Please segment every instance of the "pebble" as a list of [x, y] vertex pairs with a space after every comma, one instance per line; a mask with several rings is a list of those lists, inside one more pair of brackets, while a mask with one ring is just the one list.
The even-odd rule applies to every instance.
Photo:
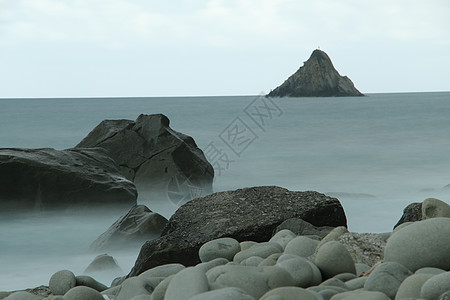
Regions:
[[181, 264], [177, 263], [172, 263], [174, 264], [167, 264], [152, 268], [138, 275], [138, 277], [144, 278], [159, 277], [167, 277], [171, 275], [173, 275], [186, 268], [185, 267], [185, 266]]
[[231, 300], [229, 299], [236, 300], [256, 300], [255, 298], [245, 293], [245, 292], [238, 288], [232, 287], [226, 287], [228, 288], [224, 288], [216, 290], [210, 291], [200, 294], [199, 294], [188, 299], [189, 300]]
[[76, 286], [86, 286], [94, 289], [100, 292], [101, 292], [107, 289], [108, 287], [105, 285], [97, 281], [93, 278], [89, 276], [85, 275], [80, 275], [82, 276], [77, 276], [75, 277], [76, 281]]
[[18, 292], [15, 292], [11, 294], [5, 298], [2, 299], [4, 300], [40, 300], [44, 298], [27, 292], [21, 291]]
[[202, 262], [207, 262], [213, 260], [217, 258], [224, 258], [230, 261], [234, 259], [233, 258], [241, 249], [241, 245], [236, 239], [230, 238], [224, 237], [226, 238], [221, 238], [210, 241], [202, 245], [199, 250], [199, 257]]
[[294, 281], [293, 285], [304, 288], [314, 285], [314, 276], [312, 268], [309, 262], [305, 258], [297, 257], [295, 258], [287, 259], [277, 263], [276, 266], [277, 266], [287, 271], [292, 277]]
[[405, 279], [401, 284], [396, 294], [395, 299], [397, 300], [405, 298], [420, 298], [421, 294], [421, 289], [424, 283], [429, 279], [435, 275], [431, 274], [413, 274]]
[[315, 253], [316, 248], [317, 248], [319, 243], [317, 241], [307, 237], [303, 236], [299, 236], [294, 238], [286, 245], [284, 253], [288, 254], [292, 254], [304, 257], [308, 257]]
[[167, 300], [172, 300], [187, 299], [191, 297], [209, 291], [209, 283], [204, 271], [200, 268], [193, 267], [189, 267], [177, 273], [170, 282], [167, 288], [164, 299]]
[[275, 242], [281, 245], [284, 250], [286, 246], [292, 239], [296, 238], [296, 235], [291, 231], [287, 229], [283, 229], [275, 234], [269, 241], [270, 242]]
[[273, 242], [265, 242], [267, 243], [263, 243], [257, 244], [245, 250], [239, 252], [234, 256], [233, 261], [237, 263], [240, 263], [244, 260], [252, 256], [258, 256], [262, 258], [266, 258], [272, 254], [277, 253], [281, 253], [283, 252], [283, 248], [277, 243]]
[[436, 275], [441, 274], [447, 272], [443, 270], [438, 268], [430, 267], [423, 267], [425, 268], [421, 268], [416, 271], [415, 274], [429, 274]]
[[450, 206], [446, 203], [438, 199], [432, 198], [428, 198], [423, 201], [422, 206], [422, 217], [423, 219], [427, 219], [439, 217], [450, 217]]
[[439, 298], [439, 296], [445, 292], [450, 290], [450, 272], [447, 272], [440, 274], [432, 277], [425, 282], [422, 286], [420, 296], [425, 299], [430, 300], [434, 300]]
[[315, 263], [322, 273], [325, 278], [329, 278], [333, 277], [338, 274], [343, 273], [351, 273], [356, 274], [355, 264], [350, 254], [345, 246], [340, 243], [336, 241], [331, 241], [322, 245], [318, 250], [315, 259]]
[[164, 298], [168, 285], [175, 275], [171, 275], [167, 277], [161, 282], [161, 283], [156, 286], [152, 294], [152, 300], [164, 300]]
[[131, 300], [152, 300], [152, 296], [148, 295], [139, 295], [137, 296], [136, 296], [130, 299]]
[[[273, 289], [264, 294], [260, 299], [261, 300], [283, 299], [284, 300], [296, 300], [300, 299], [305, 300], [322, 300], [318, 293], [304, 289], [299, 287], [294, 287], [291, 286], [287, 287], [282, 287]], [[280, 296], [276, 298], [272, 296]]]
[[273, 266], [265, 267], [249, 267], [238, 265], [226, 265], [216, 267], [210, 270], [206, 273], [210, 285], [219, 285], [229, 287], [236, 287], [241, 289], [247, 293], [247, 294], [259, 299], [263, 294], [272, 289], [283, 286], [290, 286], [294, 285], [294, 280], [288, 272], [281, 268]]
[[409, 270], [402, 265], [398, 263], [394, 262], [384, 262], [379, 265], [372, 271], [368, 277], [367, 281], [365, 282], [364, 289], [370, 291], [378, 291], [383, 293], [389, 297], [393, 299], [395, 296], [401, 284], [406, 278], [412, 274]]
[[350, 291], [338, 294], [333, 296], [330, 300], [390, 300], [390, 298], [385, 294], [381, 292], [376, 291], [356, 290], [354, 291]]
[[114, 300], [128, 300], [135, 296], [142, 295], [146, 295], [144, 294], [150, 295], [153, 290], [154, 289], [149, 286], [149, 282], [144, 278], [138, 277], [133, 277], [126, 279], [121, 285], [116, 297], [115, 296]]
[[416, 222], [400, 230], [391, 236], [387, 241], [384, 253], [384, 261], [390, 261], [397, 262], [403, 265], [413, 272], [424, 267], [433, 267], [440, 268], [447, 271], [450, 270], [450, 256], [446, 250], [450, 242], [450, 218], [434, 218]]
[[104, 297], [96, 290], [92, 288], [85, 286], [78, 286], [69, 290], [64, 296], [64, 300], [81, 300], [79, 299], [88, 300], [104, 300]]
[[254, 241], [244, 241], [240, 243], [241, 251], [247, 250], [248, 249], [255, 245], [259, 244], [258, 243]]
[[57, 272], [52, 275], [49, 281], [49, 287], [53, 295], [63, 295], [72, 288], [76, 286], [76, 278], [74, 274], [70, 271], [68, 270], [62, 270]]

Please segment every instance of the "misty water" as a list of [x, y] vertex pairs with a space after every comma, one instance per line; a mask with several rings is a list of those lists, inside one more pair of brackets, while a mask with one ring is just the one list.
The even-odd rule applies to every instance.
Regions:
[[[49, 147], [60, 149], [73, 147], [104, 119], [135, 119], [140, 114], [163, 113], [169, 117], [173, 129], [192, 136], [200, 147], [212, 158], [214, 149], [229, 159], [215, 162], [216, 172], [214, 192], [252, 186], [275, 185], [298, 191], [313, 190], [337, 197], [341, 202], [347, 215], [349, 230], [360, 232], [389, 232], [401, 215], [404, 207], [411, 202], [420, 202], [429, 196], [450, 202], [450, 189], [444, 188], [450, 181], [450, 92], [436, 93], [370, 94], [366, 97], [346, 98], [283, 98], [270, 100], [255, 96], [85, 99], [0, 99], [0, 147], [21, 147], [30, 148]], [[35, 212], [30, 214], [4, 215], [0, 216], [0, 290], [15, 290], [47, 284], [51, 274], [61, 269], [69, 269], [79, 276], [98, 253], [88, 252], [89, 244], [112, 224], [123, 212], [101, 212], [86, 214], [67, 213], [53, 214]], [[129, 272], [139, 252], [139, 247], [106, 252], [114, 256], [125, 274]], [[177, 207], [165, 198], [155, 203], [143, 203], [168, 217]], [[238, 142], [230, 140], [230, 131], [238, 125], [246, 129], [246, 135]], [[96, 278], [108, 285], [116, 274], [110, 274]]]

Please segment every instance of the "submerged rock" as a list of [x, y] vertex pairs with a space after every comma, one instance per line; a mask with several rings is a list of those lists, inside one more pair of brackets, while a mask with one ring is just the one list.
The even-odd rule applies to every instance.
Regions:
[[352, 81], [346, 76], [341, 76], [334, 67], [330, 59], [326, 53], [320, 50], [314, 50], [310, 57], [299, 70], [292, 75], [281, 85], [272, 91], [266, 96], [271, 97], [319, 97], [342, 96], [365, 96], [356, 89]]
[[57, 150], [48, 148], [40, 149], [7, 149], [0, 149], [0, 209], [5, 210], [48, 210], [78, 208], [101, 208], [121, 206], [130, 207], [136, 204], [137, 191], [133, 183], [123, 177], [115, 162], [110, 158], [104, 149], [79, 149]]
[[266, 241], [270, 239], [275, 228], [286, 219], [290, 218], [299, 217], [316, 226], [346, 226], [346, 219], [344, 211], [338, 200], [316, 192], [293, 192], [283, 188], [270, 186], [240, 189], [233, 191], [216, 193], [202, 198], [195, 199], [179, 208], [169, 221], [160, 238], [145, 243], [129, 276], [138, 275], [146, 270], [162, 264], [179, 262], [186, 266], [194, 265], [200, 262], [198, 252], [201, 246], [207, 242], [222, 237], [228, 237], [233, 238], [240, 242], [249, 240], [254, 241]]
[[212, 182], [214, 174], [213, 168], [195, 142], [193, 138], [173, 130], [169, 126], [169, 119], [163, 114], [146, 115], [142, 114], [135, 121], [129, 120], [104, 120], [83, 139], [75, 148], [101, 147], [107, 150], [120, 167], [123, 174], [135, 183], [139, 193], [139, 199], [167, 199], [178, 205], [182, 204], [192, 199], [212, 192]]
[[157, 213], [153, 212], [144, 205], [136, 205], [130, 209], [130, 211], [123, 216], [109, 227], [107, 231], [102, 234], [91, 244], [90, 249], [93, 250], [102, 250], [114, 248], [121, 248], [135, 246], [139, 243], [159, 237], [163, 229], [167, 222], [167, 219]]

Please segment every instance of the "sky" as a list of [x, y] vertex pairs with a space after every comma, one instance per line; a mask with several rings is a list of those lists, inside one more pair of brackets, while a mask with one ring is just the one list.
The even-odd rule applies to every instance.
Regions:
[[269, 92], [282, 83], [306, 61], [314, 49], [319, 48], [328, 54], [341, 75], [347, 75], [362, 93], [450, 91], [450, 0], [203, 0], [173, 0], [169, 1], [139, 0], [0, 0], [0, 98], [31, 97], [141, 97], [164, 96], [253, 95]]

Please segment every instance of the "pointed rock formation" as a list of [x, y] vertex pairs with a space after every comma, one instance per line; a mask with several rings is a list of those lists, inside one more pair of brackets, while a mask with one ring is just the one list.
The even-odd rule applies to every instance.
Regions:
[[321, 97], [344, 96], [365, 96], [356, 89], [352, 81], [346, 76], [341, 76], [334, 67], [330, 59], [326, 53], [320, 50], [314, 50], [310, 57], [299, 70], [292, 75], [281, 85], [272, 91], [266, 96], [271, 97]]

